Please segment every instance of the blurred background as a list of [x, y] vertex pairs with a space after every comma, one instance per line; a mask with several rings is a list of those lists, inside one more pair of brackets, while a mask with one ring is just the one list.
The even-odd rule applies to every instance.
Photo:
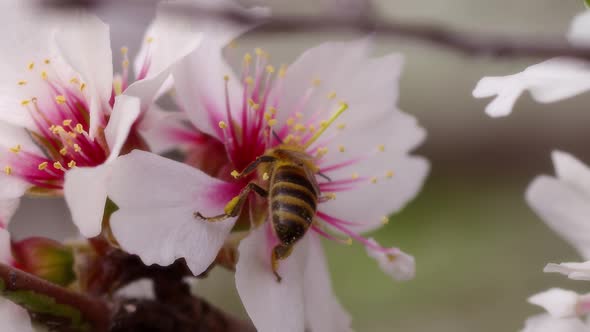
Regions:
[[[565, 277], [541, 273], [546, 262], [574, 261], [579, 259], [571, 248], [548, 229], [527, 207], [523, 196], [528, 183], [539, 173], [553, 174], [549, 151], [556, 149], [567, 151], [590, 163], [590, 150], [586, 148], [590, 135], [589, 96], [581, 96], [559, 103], [544, 105], [534, 103], [528, 95], [522, 96], [510, 118], [493, 119], [483, 114], [487, 101], [471, 98], [471, 90], [482, 76], [512, 74], [543, 60], [534, 58], [502, 59], [463, 56], [454, 52], [418, 42], [378, 36], [377, 55], [400, 51], [407, 59], [401, 83], [400, 108], [416, 116], [428, 132], [427, 141], [417, 152], [431, 160], [432, 171], [422, 192], [406, 209], [392, 217], [392, 222], [374, 235], [382, 244], [399, 246], [417, 258], [417, 278], [409, 282], [397, 283], [385, 276], [360, 246], [344, 247], [326, 243], [336, 294], [353, 317], [355, 331], [405, 331], [494, 332], [519, 330], [527, 316], [542, 311], [526, 302], [528, 296], [550, 287], [560, 287], [588, 291], [587, 283], [568, 281]], [[440, 0], [427, 2], [407, 0], [374, 0], [374, 10], [382, 16], [416, 22], [435, 22], [462, 30], [502, 33], [513, 36], [538, 36], [563, 38], [574, 15], [585, 10], [581, 0]], [[133, 1], [140, 8], [124, 6], [125, 1], [111, 1], [112, 6], [98, 7], [97, 12], [111, 27], [114, 50], [126, 44], [132, 53], [138, 49], [145, 28], [152, 18], [155, 6], [153, 1]], [[39, 219], [69, 219], [64, 204], [60, 200], [43, 199], [24, 202], [11, 226], [19, 236], [40, 232], [59, 238], [72, 233], [71, 224], [57, 229], [52, 222], [39, 223]], [[238, 41], [238, 50], [244, 52], [258, 46], [268, 50], [275, 64], [288, 63], [304, 50], [325, 40], [355, 37], [322, 33], [262, 36], [247, 36]], [[219, 306], [245, 317], [230, 274], [217, 269], [212, 276], [196, 285], [197, 291]], [[350, 0], [276, 0], [271, 3], [275, 12], [315, 13], [327, 10], [335, 3], [345, 7]]]

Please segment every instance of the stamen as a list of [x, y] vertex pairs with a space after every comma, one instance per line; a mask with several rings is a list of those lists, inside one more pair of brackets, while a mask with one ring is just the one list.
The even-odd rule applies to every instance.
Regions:
[[272, 127], [276, 125], [278, 121], [279, 120], [272, 118], [274, 119], [269, 119], [267, 122], [270, 127]]
[[74, 144], [73, 147], [74, 145], [74, 151], [78, 153], [80, 153], [82, 149], [81, 148], [78, 144]]
[[70, 119], [65, 119], [67, 120], [63, 120], [62, 124], [65, 126], [70, 127], [72, 122], [72, 120]]
[[339, 124], [337, 125], [337, 129], [342, 130], [346, 128], [346, 124], [344, 123]]
[[40, 74], [42, 79], [45, 80], [49, 79], [48, 78], [48, 75], [46, 71], [42, 71]]
[[51, 63], [50, 59], [46, 58], [45, 60], [44, 58], [44, 63], [47, 65]]
[[320, 129], [309, 139], [303, 147], [305, 149], [306, 149], [317, 140], [334, 121], [348, 108], [348, 104], [344, 103], [341, 103], [340, 107], [336, 112], [336, 113], [329, 118], [325, 125], [322, 125]]
[[34, 62], [30, 62], [27, 66], [28, 70], [33, 70], [35, 65], [35, 64]]
[[73, 160], [72, 160], [67, 164], [70, 169], [76, 167], [76, 162]]
[[57, 95], [56, 97], [55, 95], [55, 101], [59, 104], [65, 104], [66, 100], [65, 96], [61, 95]]
[[381, 152], [384, 152], [385, 150], [385, 145], [382, 144], [378, 146], [378, 150]]
[[230, 174], [231, 174], [231, 176], [237, 179], [240, 175], [240, 174], [237, 170], [233, 170]]
[[263, 180], [265, 181], [269, 180], [270, 176], [269, 176], [268, 172], [264, 172], [263, 175]]
[[370, 180], [370, 181], [372, 184], [376, 184], [377, 182], [377, 177], [372, 177]]
[[27, 84], [27, 81], [25, 80], [20, 80], [16, 83], [20, 86], [23, 86]]
[[16, 153], [20, 152], [22, 148], [23, 147], [19, 144], [17, 144], [17, 145], [11, 148], [10, 149], [11, 152]]
[[353, 172], [351, 176], [353, 180], [355, 180], [359, 178], [359, 174], [357, 172]]
[[154, 38], [152, 37], [148, 37], [147, 39], [146, 37], [146, 42], [149, 44], [153, 42], [154, 40]]
[[22, 100], [21, 103], [22, 106], [24, 106], [28, 105], [31, 101], [32, 100]]
[[336, 92], [330, 92], [328, 95], [328, 99], [331, 100], [335, 99], [337, 95]]
[[338, 149], [339, 149], [340, 152], [345, 152], [345, 147], [343, 145], [339, 145]]
[[389, 218], [387, 216], [383, 216], [381, 219], [381, 223], [384, 224], [384, 225], [389, 223]]
[[48, 164], [48, 162], [46, 161], [44, 162], [43, 162], [38, 165], [38, 169], [41, 170], [45, 170], [47, 168]]
[[64, 156], [68, 153], [67, 147], [64, 146], [62, 149], [60, 149], [59, 153]]
[[63, 167], [59, 161], [57, 161], [53, 163], [53, 167], [56, 169], [61, 170], [63, 170]]
[[10, 166], [5, 166], [4, 169], [5, 174], [7, 175], [11, 175], [12, 173], [12, 167]]
[[391, 171], [387, 171], [385, 176], [388, 178], [392, 178], [394, 176], [394, 172], [390, 170]]
[[222, 121], [218, 121], [220, 122], [218, 124], [219, 128], [223, 129], [227, 128], [227, 126], [226, 122]]

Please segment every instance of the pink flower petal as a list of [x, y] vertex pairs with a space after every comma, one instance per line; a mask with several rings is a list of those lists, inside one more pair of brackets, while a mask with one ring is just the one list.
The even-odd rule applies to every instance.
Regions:
[[30, 317], [29, 316], [25, 309], [10, 301], [4, 298], [0, 297], [0, 319], [2, 326], [2, 332], [33, 332], [35, 331], [32, 326]]

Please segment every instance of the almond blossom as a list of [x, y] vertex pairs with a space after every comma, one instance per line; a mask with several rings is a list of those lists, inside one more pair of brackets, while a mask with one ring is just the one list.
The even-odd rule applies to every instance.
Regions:
[[[146, 264], [167, 265], [182, 257], [195, 275], [204, 272], [214, 260], [233, 228], [250, 228], [249, 234], [239, 244], [239, 258], [236, 268], [236, 285], [247, 312], [259, 331], [350, 331], [350, 319], [333, 294], [321, 244], [321, 237], [345, 244], [355, 241], [365, 246], [370, 256], [376, 259], [385, 272], [402, 281], [414, 276], [414, 259], [397, 248], [386, 248], [360, 234], [380, 227], [388, 221], [388, 215], [401, 209], [419, 190], [428, 170], [427, 160], [409, 154], [424, 138], [425, 134], [414, 118], [396, 109], [397, 83], [402, 63], [400, 56], [395, 54], [373, 59], [368, 57], [372, 44], [371, 37], [357, 41], [326, 43], [307, 51], [289, 67], [273, 67], [265, 50], [256, 49], [254, 56], [246, 53], [240, 74], [236, 76], [221, 57], [221, 44], [203, 40], [201, 46], [178, 62], [172, 69], [176, 92], [181, 107], [210, 148], [204, 158], [223, 162], [206, 172], [147, 152], [135, 151], [118, 159], [108, 186], [109, 197], [120, 207], [111, 217], [111, 228], [120, 246], [128, 252], [139, 255]], [[262, 169], [249, 175], [240, 176], [241, 171], [273, 148], [289, 148], [310, 162], [318, 189], [317, 213], [312, 224], [287, 258], [279, 261], [275, 276], [271, 262], [271, 252], [279, 240], [268, 217], [266, 201], [251, 194], [238, 215], [228, 215], [215, 223], [199, 217], [221, 215], [237, 204], [237, 195], [251, 182], [267, 188], [270, 175]]]
[[[527, 89], [535, 101], [542, 103], [550, 103], [575, 96], [590, 90], [590, 65], [586, 61], [570, 58], [561, 57], [551, 59], [529, 67], [522, 72], [507, 76], [485, 77], [480, 80], [473, 91], [473, 96], [477, 98], [485, 98], [495, 96], [491, 103], [486, 106], [486, 113], [494, 118], [510, 114], [518, 97]], [[588, 46], [590, 42], [590, 10], [577, 15], [573, 20], [567, 36], [569, 41], [573, 44], [581, 46]]]
[[[165, 91], [164, 83], [170, 76], [170, 65], [197, 45], [199, 31], [182, 20], [175, 20], [163, 10], [179, 3], [167, 3], [160, 6], [160, 13], [148, 31], [135, 65], [137, 82], [130, 83], [129, 64], [126, 47], [122, 49], [124, 58], [121, 74], [114, 74], [109, 27], [95, 16], [79, 13], [56, 17], [38, 17], [11, 0], [6, 7], [17, 12], [23, 23], [15, 24], [13, 34], [4, 34], [2, 40], [6, 50], [2, 55], [1, 68], [3, 75], [0, 85], [0, 125], [2, 132], [0, 139], [0, 167], [4, 173], [0, 177], [0, 200], [20, 198], [25, 192], [64, 195], [70, 209], [73, 220], [85, 237], [99, 235], [106, 198], [105, 181], [109, 174], [112, 162], [127, 144], [131, 147], [141, 145], [143, 135], [148, 136], [154, 116], [149, 111], [155, 98]], [[181, 35], [171, 32], [186, 31]]]

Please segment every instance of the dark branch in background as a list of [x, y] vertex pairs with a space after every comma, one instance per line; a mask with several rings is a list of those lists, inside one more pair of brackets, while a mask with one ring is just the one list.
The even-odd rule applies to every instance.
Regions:
[[[396, 37], [428, 43], [457, 51], [464, 54], [474, 56], [488, 56], [509, 58], [530, 56], [544, 58], [562, 56], [567, 56], [590, 60], [590, 47], [575, 46], [568, 43], [563, 37], [549, 38], [540, 38], [533, 36], [510, 36], [488, 33], [480, 33], [451, 29], [440, 24], [421, 24], [367, 16], [353, 17], [341, 17], [333, 15], [312, 16], [290, 15], [275, 15], [262, 21], [266, 23], [254, 31], [253, 34], [275, 34], [326, 31], [338, 31], [368, 33], [376, 32], [378, 36]], [[240, 24], [250, 24], [262, 22], [260, 18], [232, 10], [216, 10], [201, 8], [191, 5], [184, 5], [172, 11], [179, 16], [186, 16], [194, 19], [215, 17]], [[56, 6], [62, 8], [104, 6], [108, 5], [117, 6], [124, 4], [126, 8], [140, 7], [146, 4], [145, 0], [46, 0], [41, 3], [46, 6]]]

